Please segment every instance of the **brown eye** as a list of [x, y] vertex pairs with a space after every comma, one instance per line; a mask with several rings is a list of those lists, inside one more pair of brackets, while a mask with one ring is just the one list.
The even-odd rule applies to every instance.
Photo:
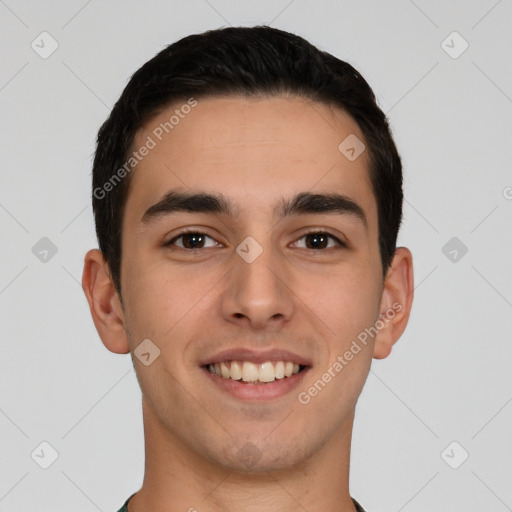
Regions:
[[[212, 240], [214, 239], [205, 234], [200, 232], [185, 232], [175, 237], [165, 244], [165, 246], [170, 246], [175, 245], [182, 249], [189, 249], [189, 250], [205, 248], [205, 240], [208, 239]], [[183, 239], [182, 245], [176, 243], [179, 239]]]
[[317, 249], [323, 249], [332, 248], [329, 245], [329, 239], [334, 240], [337, 246], [345, 247], [346, 245], [342, 242], [336, 237], [326, 232], [310, 232], [302, 236], [299, 240], [306, 239], [305, 248], [314, 250]]

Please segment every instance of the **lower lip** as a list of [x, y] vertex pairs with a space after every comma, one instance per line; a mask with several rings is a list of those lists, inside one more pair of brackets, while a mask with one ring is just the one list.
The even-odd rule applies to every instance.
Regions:
[[264, 401], [279, 398], [289, 393], [299, 385], [305, 374], [309, 371], [309, 367], [296, 374], [264, 384], [258, 384], [246, 383], [241, 380], [228, 379], [211, 373], [206, 367], [201, 367], [213, 384], [217, 386], [222, 390], [239, 399], [253, 401]]

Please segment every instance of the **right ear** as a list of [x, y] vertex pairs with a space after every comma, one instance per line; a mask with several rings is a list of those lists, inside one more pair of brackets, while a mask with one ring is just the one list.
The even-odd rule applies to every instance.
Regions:
[[105, 347], [111, 352], [123, 354], [131, 352], [125, 327], [124, 312], [105, 260], [102, 253], [99, 249], [90, 249], [85, 256], [82, 280], [82, 286], [88, 302], [95, 327]]

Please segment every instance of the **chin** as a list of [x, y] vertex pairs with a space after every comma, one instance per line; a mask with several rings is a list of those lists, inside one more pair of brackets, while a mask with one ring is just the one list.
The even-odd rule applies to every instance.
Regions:
[[268, 443], [254, 439], [236, 443], [236, 448], [233, 442], [223, 450], [223, 453], [215, 457], [215, 462], [226, 470], [236, 472], [241, 474], [254, 475], [260, 474], [268, 476], [268, 472], [285, 471], [299, 467], [304, 461], [307, 456], [304, 447], [292, 446], [291, 444], [285, 445], [282, 440]]

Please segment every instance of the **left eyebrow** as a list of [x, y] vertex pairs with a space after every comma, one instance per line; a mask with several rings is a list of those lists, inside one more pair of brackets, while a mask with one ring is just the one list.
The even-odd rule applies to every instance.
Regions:
[[[214, 193], [198, 192], [194, 193], [171, 190], [163, 196], [161, 200], [147, 209], [141, 219], [141, 223], [147, 224], [159, 218], [178, 212], [215, 214], [223, 214], [233, 218], [239, 216], [239, 211], [222, 193]], [[363, 208], [354, 201], [346, 196], [335, 193], [323, 193], [315, 194], [308, 192], [302, 192], [288, 199], [282, 199], [273, 209], [274, 218], [282, 218], [295, 215], [320, 214], [333, 214], [353, 216], [359, 220], [368, 228], [367, 218]]]
[[368, 228], [367, 218], [363, 208], [353, 200], [346, 196], [336, 193], [323, 193], [315, 194], [308, 192], [302, 192], [287, 200], [283, 199], [281, 201], [274, 210], [274, 217], [282, 218], [288, 216], [296, 215], [319, 214], [333, 214], [353, 216], [364, 224], [365, 228]]

